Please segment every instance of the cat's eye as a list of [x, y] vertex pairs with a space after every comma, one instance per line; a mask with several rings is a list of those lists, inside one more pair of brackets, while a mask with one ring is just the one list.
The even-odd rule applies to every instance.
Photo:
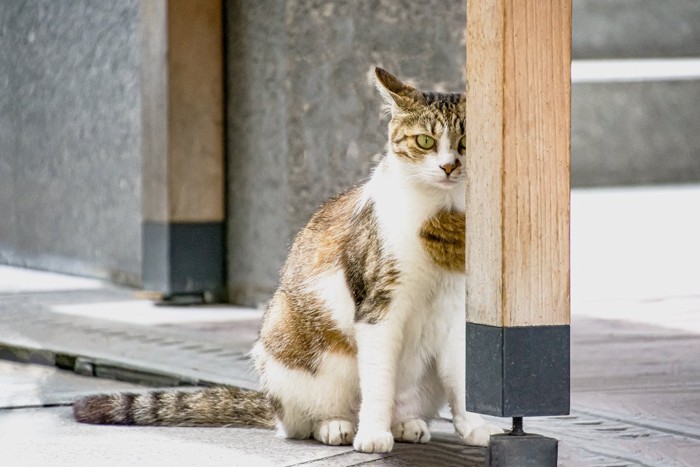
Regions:
[[459, 149], [464, 149], [466, 146], [466, 136], [462, 136], [459, 142]]
[[428, 135], [418, 135], [416, 138], [416, 143], [420, 148], [425, 149], [430, 149], [434, 146], [435, 142], [434, 138]]

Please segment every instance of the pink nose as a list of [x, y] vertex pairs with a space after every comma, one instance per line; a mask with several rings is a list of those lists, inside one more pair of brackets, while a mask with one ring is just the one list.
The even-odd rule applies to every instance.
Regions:
[[444, 164], [440, 166], [444, 172], [448, 175], [450, 175], [455, 169], [461, 165], [461, 162], [457, 159], [455, 159], [455, 161], [451, 163]]

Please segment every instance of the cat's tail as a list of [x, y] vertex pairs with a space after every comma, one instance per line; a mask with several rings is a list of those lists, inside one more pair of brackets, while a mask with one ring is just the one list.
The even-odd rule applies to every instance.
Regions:
[[160, 390], [140, 394], [128, 393], [88, 396], [76, 402], [73, 406], [73, 412], [76, 420], [83, 423], [98, 424], [171, 426], [240, 426], [274, 428], [276, 418], [272, 401], [261, 392], [249, 391], [227, 386], [218, 386], [190, 392], [179, 390]]

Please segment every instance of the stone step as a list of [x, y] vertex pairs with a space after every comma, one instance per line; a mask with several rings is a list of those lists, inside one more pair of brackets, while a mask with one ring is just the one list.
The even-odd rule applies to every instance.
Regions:
[[575, 59], [592, 58], [631, 58], [700, 56], [700, 2], [692, 0], [573, 0], [573, 47], [572, 54]]
[[572, 186], [603, 186], [607, 185], [692, 182], [700, 180], [700, 114], [700, 59], [667, 59], [663, 60], [621, 60], [575, 61], [572, 66], [572, 115], [571, 178]]

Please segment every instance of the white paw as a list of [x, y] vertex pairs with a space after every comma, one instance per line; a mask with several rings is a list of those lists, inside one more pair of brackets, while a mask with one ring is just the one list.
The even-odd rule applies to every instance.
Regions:
[[488, 424], [483, 424], [485, 425], [478, 426], [469, 431], [466, 436], [463, 436], [463, 440], [467, 445], [480, 446], [488, 446], [490, 441], [490, 436], [493, 434], [503, 433], [503, 430], [494, 425]]
[[340, 445], [347, 445], [352, 444], [355, 434], [353, 424], [348, 421], [342, 420], [328, 420], [319, 422], [314, 426], [313, 435], [314, 438], [324, 444], [337, 446]]
[[368, 453], [381, 453], [390, 452], [393, 447], [394, 439], [391, 433], [386, 431], [364, 431], [360, 430], [355, 436], [353, 445], [356, 451]]
[[431, 436], [427, 424], [422, 419], [414, 419], [399, 423], [392, 426], [392, 433], [395, 441], [399, 442], [416, 443], [426, 443], [430, 441]]
[[477, 446], [488, 446], [492, 434], [504, 433], [502, 429], [494, 425], [484, 423], [483, 419], [477, 415], [467, 413], [463, 416], [454, 417], [453, 422], [456, 430], [465, 444]]

